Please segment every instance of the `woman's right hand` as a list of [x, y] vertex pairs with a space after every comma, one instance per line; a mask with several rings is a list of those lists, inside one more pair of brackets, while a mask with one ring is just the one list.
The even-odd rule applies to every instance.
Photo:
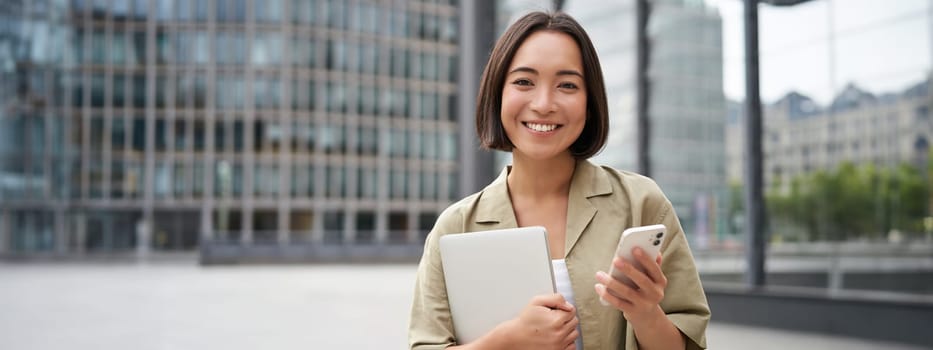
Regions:
[[500, 325], [498, 335], [505, 337], [505, 343], [509, 349], [575, 349], [574, 341], [579, 335], [576, 328], [579, 322], [574, 307], [564, 299], [562, 295], [558, 293], [535, 296], [522, 311], [518, 317]]

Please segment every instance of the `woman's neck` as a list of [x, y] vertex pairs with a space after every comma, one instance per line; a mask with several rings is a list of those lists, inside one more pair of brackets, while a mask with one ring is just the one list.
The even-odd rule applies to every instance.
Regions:
[[559, 156], [546, 161], [528, 159], [517, 154], [513, 154], [513, 163], [507, 179], [509, 191], [513, 197], [517, 195], [527, 198], [543, 198], [558, 195], [566, 196], [569, 192], [570, 185], [577, 161], [568, 153]]

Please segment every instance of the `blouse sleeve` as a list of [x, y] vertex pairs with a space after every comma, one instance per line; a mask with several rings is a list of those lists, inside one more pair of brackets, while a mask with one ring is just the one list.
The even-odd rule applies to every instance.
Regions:
[[436, 224], [427, 237], [423, 254], [418, 267], [414, 291], [409, 327], [409, 348], [414, 349], [442, 349], [455, 344], [455, 339], [451, 315], [447, 298], [446, 285], [438, 245], [438, 239], [444, 234], [456, 232], [461, 225], [461, 219], [449, 209], [440, 215]]
[[[710, 317], [710, 310], [686, 237], [671, 203], [665, 197], [657, 216], [652, 222], [662, 222], [668, 229], [669, 238], [666, 247], [662, 247], [663, 256], [662, 271], [669, 281], [665, 291], [665, 296], [660, 305], [672, 322], [687, 338], [687, 349], [706, 349], [706, 330]], [[633, 334], [630, 339], [635, 339]]]

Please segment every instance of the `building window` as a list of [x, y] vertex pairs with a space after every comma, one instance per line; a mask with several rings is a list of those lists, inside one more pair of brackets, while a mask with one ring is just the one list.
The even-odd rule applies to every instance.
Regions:
[[437, 173], [430, 171], [421, 173], [420, 190], [420, 198], [428, 200], [435, 200], [437, 196]]
[[327, 173], [327, 196], [331, 198], [342, 198], [346, 196], [346, 168], [339, 166], [329, 166]]
[[406, 134], [405, 130], [399, 129], [392, 129], [389, 134], [389, 157], [407, 157], [407, 142], [405, 134]]
[[360, 144], [359, 150], [361, 155], [376, 155], [378, 150], [377, 147], [378, 144], [377, 131], [375, 127], [367, 126], [363, 126], [360, 130], [360, 134], [357, 139]]
[[321, 149], [326, 153], [342, 153], [345, 149], [345, 136], [344, 125], [340, 124], [330, 124], [319, 128], [320, 132], [319, 140]]
[[278, 194], [279, 184], [280, 183], [278, 174], [279, 170], [278, 165], [274, 163], [261, 163], [256, 165], [254, 176], [254, 193], [260, 197], [274, 197]]
[[371, 244], [374, 242], [375, 232], [375, 213], [368, 211], [364, 211], [356, 213], [356, 233], [355, 242], [359, 244]]
[[407, 213], [403, 212], [390, 212], [388, 217], [389, 231], [389, 244], [401, 244], [408, 243], [407, 232], [410, 226]]
[[359, 167], [358, 182], [359, 193], [361, 198], [376, 198], [378, 195], [378, 183], [377, 172], [375, 169], [367, 167]]
[[117, 116], [112, 119], [111, 132], [111, 148], [114, 152], [118, 152], [123, 151], [125, 147], [126, 137], [126, 124], [122, 116]]
[[172, 168], [172, 192], [175, 198], [183, 197], [186, 195], [190, 176], [190, 168], [186, 162], [176, 162]]
[[305, 0], [292, 0], [290, 11], [292, 14], [292, 20], [294, 23], [311, 24], [316, 23], [316, 14], [315, 7], [318, 3]]
[[339, 244], [343, 242], [343, 233], [345, 225], [344, 222], [344, 212], [340, 211], [328, 211], [323, 213], [324, 239], [324, 244]]
[[403, 199], [406, 197], [408, 182], [408, 178], [405, 169], [392, 169], [390, 173], [390, 190], [389, 197], [393, 199]]
[[418, 223], [419, 231], [419, 236], [420, 240], [415, 244], [423, 244], [428, 234], [433, 228], [434, 225], [437, 218], [437, 214], [432, 212], [425, 212], [419, 214], [419, 225]]

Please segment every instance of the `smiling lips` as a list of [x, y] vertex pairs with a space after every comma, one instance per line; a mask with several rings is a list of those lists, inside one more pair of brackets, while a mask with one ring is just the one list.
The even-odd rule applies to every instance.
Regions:
[[549, 132], [554, 130], [561, 126], [560, 125], [554, 124], [543, 124], [527, 122], [523, 122], [523, 126], [524, 125], [528, 128], [538, 132]]

